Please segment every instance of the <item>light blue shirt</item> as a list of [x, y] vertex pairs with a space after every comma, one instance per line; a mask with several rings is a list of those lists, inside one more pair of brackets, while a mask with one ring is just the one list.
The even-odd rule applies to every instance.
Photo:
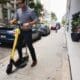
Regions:
[[35, 11], [30, 8], [28, 6], [27, 9], [24, 11], [23, 12], [21, 8], [17, 9], [16, 13], [15, 14], [14, 18], [18, 20], [22, 23], [26, 23], [34, 20], [38, 21], [38, 17], [37, 17], [35, 12], [33, 12]]

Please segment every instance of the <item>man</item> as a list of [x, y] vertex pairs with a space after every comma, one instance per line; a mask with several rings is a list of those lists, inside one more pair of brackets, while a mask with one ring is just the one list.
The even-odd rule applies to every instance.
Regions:
[[9, 22], [12, 24], [19, 20], [23, 25], [21, 27], [21, 32], [18, 42], [19, 46], [17, 47], [20, 59], [21, 57], [22, 59], [22, 46], [23, 48], [22, 44], [22, 40], [24, 40], [27, 45], [28, 49], [29, 48], [33, 62], [32, 61], [31, 67], [34, 67], [37, 63], [36, 54], [35, 56], [35, 51], [32, 44], [32, 32], [31, 28], [33, 24], [35, 24], [38, 20], [37, 16], [36, 15], [33, 10], [31, 10], [27, 5], [26, 7], [25, 0], [17, 0], [17, 4], [19, 8], [19, 10], [18, 8], [15, 14], [14, 19]]

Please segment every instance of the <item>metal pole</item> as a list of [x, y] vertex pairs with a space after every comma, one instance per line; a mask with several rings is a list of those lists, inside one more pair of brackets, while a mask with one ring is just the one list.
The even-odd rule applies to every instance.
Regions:
[[14, 8], [16, 11], [16, 0], [14, 0]]
[[10, 9], [10, 5], [7, 1], [8, 12], [7, 17], [8, 15], [8, 20], [10, 20], [11, 16], [10, 12], [11, 14]]

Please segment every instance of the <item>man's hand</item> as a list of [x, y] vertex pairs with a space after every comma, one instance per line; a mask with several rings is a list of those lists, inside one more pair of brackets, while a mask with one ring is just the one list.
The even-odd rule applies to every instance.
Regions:
[[15, 19], [12, 20], [8, 23], [12, 24], [16, 24], [17, 22], [17, 20]]
[[22, 27], [20, 27], [24, 30], [31, 28], [30, 27], [30, 23], [24, 23]]
[[31, 25], [29, 23], [25, 23], [24, 22], [23, 27], [29, 27]]

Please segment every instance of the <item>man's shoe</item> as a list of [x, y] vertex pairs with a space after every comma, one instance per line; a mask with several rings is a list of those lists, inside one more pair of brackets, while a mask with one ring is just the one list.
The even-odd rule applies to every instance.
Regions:
[[36, 66], [37, 62], [38, 61], [33, 61], [32, 65], [31, 63], [31, 67], [32, 67]]

